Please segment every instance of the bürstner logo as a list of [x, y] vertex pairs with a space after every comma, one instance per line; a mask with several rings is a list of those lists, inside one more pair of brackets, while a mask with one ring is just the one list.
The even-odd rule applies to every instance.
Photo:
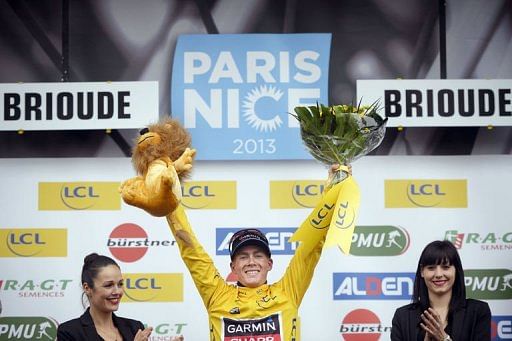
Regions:
[[503, 316], [492, 316], [491, 325], [491, 341], [512, 340], [512, 315], [505, 315]]
[[174, 55], [171, 94], [172, 111], [192, 135], [195, 147], [203, 152], [198, 154], [198, 158], [211, 160], [242, 159], [310, 159], [301, 144], [296, 120], [289, 114], [296, 105], [314, 105], [318, 102], [327, 104], [330, 44], [331, 34], [230, 34], [226, 35], [183, 35], [179, 37]]
[[466, 290], [468, 297], [485, 300], [490, 299], [496, 299], [503, 300], [512, 299], [512, 271], [508, 269], [480, 269], [478, 270], [464, 270]]
[[405, 229], [401, 227], [386, 225], [381, 226], [356, 226], [353, 234], [350, 254], [357, 256], [394, 256], [402, 254], [408, 249], [410, 240], [409, 235]]
[[176, 241], [164, 240], [150, 240], [145, 230], [141, 227], [132, 223], [126, 223], [118, 226], [112, 231], [107, 241], [107, 244], [113, 256], [117, 259], [124, 262], [134, 262], [142, 258], [147, 252], [149, 247], [153, 247], [174, 245]]
[[414, 180], [385, 180], [385, 208], [429, 208], [433, 207], [440, 208], [467, 208], [467, 180]]
[[445, 239], [453, 243], [457, 249], [462, 249], [464, 245], [471, 246], [480, 246], [481, 251], [508, 251], [512, 250], [512, 232], [482, 232], [484, 231], [476, 232], [460, 232], [457, 230], [448, 230], [445, 234]]
[[342, 320], [340, 331], [343, 340], [350, 341], [375, 341], [379, 340], [382, 333], [388, 333], [392, 330], [390, 326], [383, 326], [378, 316], [373, 312], [367, 309], [357, 309], [348, 313]]
[[[282, 228], [277, 227], [273, 228], [258, 228], [264, 234], [268, 240], [270, 249], [273, 255], [293, 255], [297, 246], [297, 242], [289, 242], [289, 240], [297, 228]], [[229, 255], [229, 242], [234, 233], [242, 228], [216, 228], [216, 255]]]
[[0, 340], [17, 340], [21, 341], [30, 340], [55, 340], [57, 332], [57, 324], [54, 319], [46, 317], [0, 317]]
[[121, 202], [118, 190], [119, 182], [68, 182], [64, 183], [60, 182], [41, 182], [39, 185], [39, 210], [120, 210]]
[[333, 287], [334, 291], [333, 296], [333, 300], [410, 300], [413, 292], [415, 273], [333, 273]]

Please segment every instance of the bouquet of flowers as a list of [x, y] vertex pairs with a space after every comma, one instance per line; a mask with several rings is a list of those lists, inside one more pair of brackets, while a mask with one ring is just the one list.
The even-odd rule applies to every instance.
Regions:
[[378, 101], [366, 106], [359, 105], [342, 105], [326, 106], [319, 104], [315, 106], [299, 106], [295, 108], [295, 114], [291, 114], [299, 121], [302, 140], [313, 157], [325, 164], [330, 165], [334, 164], [347, 165], [358, 158], [367, 154], [380, 145], [384, 137], [387, 118], [383, 118], [377, 113], [378, 107]]
[[[325, 246], [338, 245], [344, 253], [349, 254], [360, 203], [360, 194], [359, 187], [350, 173], [349, 164], [358, 158], [367, 154], [378, 146], [383, 141], [387, 118], [382, 118], [377, 112], [379, 103], [375, 102], [371, 105], [367, 106], [342, 105], [326, 106], [320, 104], [306, 107], [302, 106], [296, 107], [294, 117], [299, 121], [302, 140], [313, 157], [327, 165], [339, 164], [340, 167], [328, 181], [327, 187], [331, 187], [323, 201], [331, 198], [328, 207], [332, 208], [331, 214], [323, 213], [321, 218], [329, 219], [329, 229], [327, 234]], [[307, 219], [299, 228], [291, 238], [295, 241], [301, 241], [305, 247], [313, 248], [319, 227], [315, 225], [318, 217], [314, 219]], [[337, 196], [335, 203], [329, 195], [332, 190]]]

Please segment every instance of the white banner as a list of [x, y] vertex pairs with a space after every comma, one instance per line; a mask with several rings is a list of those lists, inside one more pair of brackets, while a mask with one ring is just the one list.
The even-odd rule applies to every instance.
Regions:
[[470, 126], [512, 126], [512, 80], [506, 79], [483, 80], [479, 79], [460, 79], [432, 80], [423, 79], [419, 80], [357, 80], [357, 98], [367, 104], [379, 101], [381, 113], [389, 118], [388, 127], [413, 127]]
[[136, 82], [80, 82], [58, 83], [6, 83], [0, 84], [0, 107], [2, 111], [0, 118], [0, 130], [6, 131], [27, 130], [58, 130], [137, 129], [157, 121], [159, 117], [158, 100], [158, 81], [138, 81]]
[[[512, 238], [510, 206], [512, 193], [506, 184], [512, 172], [512, 157], [508, 155], [494, 156], [367, 156], [353, 163], [353, 174], [361, 189], [361, 206], [350, 255], [345, 255], [336, 247], [325, 249], [300, 308], [301, 340], [349, 340], [351, 330], [365, 340], [387, 340], [395, 308], [410, 303], [413, 288], [412, 281], [421, 251], [429, 241], [447, 238], [457, 246], [464, 266], [468, 296], [488, 301], [494, 318], [493, 335], [510, 335], [510, 326], [512, 289], [510, 285]], [[82, 315], [80, 275], [84, 257], [92, 251], [114, 258], [120, 264], [125, 280], [125, 293], [118, 315], [139, 320], [155, 328], [150, 340], [170, 340], [172, 335], [183, 334], [186, 340], [209, 340], [207, 312], [181, 257], [164, 218], [155, 218], [141, 210], [124, 204], [117, 193], [118, 183], [135, 175], [129, 158], [31, 159], [0, 159], [0, 177], [5, 179], [0, 204], [4, 214], [0, 215], [0, 298], [3, 309], [0, 318], [0, 341], [19, 330], [37, 331], [44, 318], [53, 319], [59, 323]], [[186, 210], [198, 238], [213, 259], [223, 277], [231, 278], [226, 240], [239, 228], [254, 227], [261, 229], [269, 239], [275, 266], [269, 274], [269, 284], [277, 281], [283, 274], [297, 245], [287, 241], [317, 202], [328, 170], [317, 162], [304, 160], [295, 162], [277, 161], [270, 163], [264, 161], [219, 163], [196, 162], [192, 178], [184, 188], [186, 205], [200, 208]], [[229, 195], [225, 195], [223, 188], [234, 188]], [[364, 328], [376, 325], [373, 334]]]

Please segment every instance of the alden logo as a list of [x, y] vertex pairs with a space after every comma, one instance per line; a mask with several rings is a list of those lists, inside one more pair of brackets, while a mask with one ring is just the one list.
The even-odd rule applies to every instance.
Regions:
[[429, 208], [433, 207], [438, 208], [467, 208], [467, 180], [385, 180], [385, 208]]
[[191, 181], [189, 182], [185, 182], [182, 186], [182, 203], [186, 208], [193, 209], [237, 209], [237, 190], [235, 181]]
[[351, 255], [360, 256], [394, 256], [402, 254], [408, 249], [410, 241], [409, 235], [405, 229], [395, 226], [385, 225], [383, 226], [356, 226], [353, 234], [350, 252]]
[[[260, 231], [265, 234], [266, 238], [268, 239], [269, 245], [272, 255], [293, 255], [297, 246], [297, 242], [289, 242], [289, 240], [297, 228], [259, 228]], [[229, 255], [229, 242], [234, 233], [242, 228], [216, 228], [216, 255]]]
[[508, 340], [512, 339], [512, 315], [502, 315], [500, 316], [492, 316], [491, 325], [491, 340], [494, 341]]
[[334, 300], [402, 300], [400, 299], [410, 300], [413, 292], [415, 273], [333, 273], [333, 286], [334, 290], [333, 297]]
[[26, 229], [16, 228], [14, 229], [0, 229], [0, 245], [3, 245], [0, 249], [0, 257], [67, 257], [67, 229]]
[[284, 209], [307, 208], [314, 208], [321, 198], [324, 187], [325, 181], [305, 180], [298, 180], [294, 181], [270, 181], [270, 209]]
[[39, 210], [50, 210], [48, 211], [59, 210], [120, 210], [121, 206], [121, 200], [118, 192], [119, 182], [41, 182], [39, 185]]
[[466, 290], [468, 297], [478, 299], [492, 299], [507, 300], [512, 299], [512, 271], [508, 269], [481, 269], [477, 270], [464, 270]]
[[183, 273], [163, 273], [159, 274], [149, 273], [134, 273], [132, 274], [124, 274], [124, 294], [122, 298], [122, 302], [183, 302]]
[[21, 341], [30, 340], [55, 340], [57, 335], [57, 323], [54, 319], [46, 317], [31, 317], [22, 316], [18, 317], [0, 317], [0, 340], [17, 340]]

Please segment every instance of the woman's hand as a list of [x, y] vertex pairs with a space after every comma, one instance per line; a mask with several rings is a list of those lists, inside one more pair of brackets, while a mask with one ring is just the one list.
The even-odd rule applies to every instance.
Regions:
[[445, 339], [446, 335], [444, 328], [445, 325], [440, 316], [433, 308], [427, 308], [421, 316], [423, 322], [419, 325], [424, 329], [429, 340], [442, 341]]
[[153, 328], [152, 327], [148, 327], [143, 330], [139, 329], [136, 334], [134, 338], [134, 341], [147, 341], [152, 332]]

